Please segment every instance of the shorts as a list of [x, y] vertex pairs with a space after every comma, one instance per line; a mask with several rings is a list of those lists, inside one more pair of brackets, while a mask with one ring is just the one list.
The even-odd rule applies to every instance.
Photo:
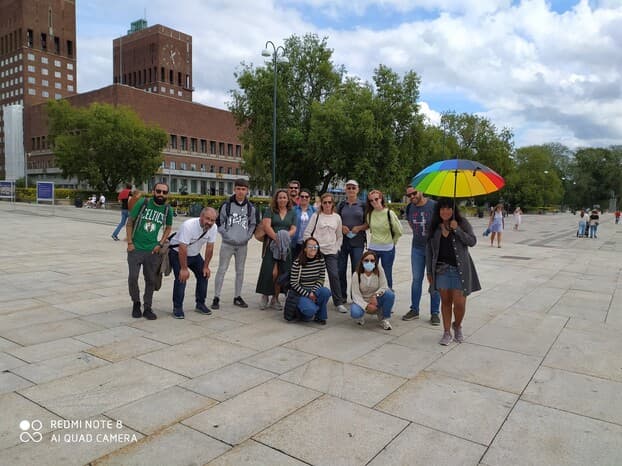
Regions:
[[447, 265], [443, 265], [442, 269], [443, 269], [442, 273], [437, 272], [435, 277], [436, 283], [436, 289], [455, 289], [462, 290], [462, 286], [458, 269], [456, 266]]

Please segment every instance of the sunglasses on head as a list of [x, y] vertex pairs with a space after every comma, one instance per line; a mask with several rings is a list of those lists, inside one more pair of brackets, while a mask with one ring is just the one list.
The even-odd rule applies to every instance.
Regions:
[[169, 191], [167, 190], [154, 189], [156, 194], [160, 194], [167, 195]]

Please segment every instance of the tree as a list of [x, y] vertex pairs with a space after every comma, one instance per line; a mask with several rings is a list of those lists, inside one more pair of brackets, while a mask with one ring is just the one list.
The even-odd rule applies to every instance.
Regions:
[[577, 150], [570, 164], [569, 169], [573, 182], [572, 204], [576, 207], [590, 207], [595, 204], [599, 204], [604, 207], [611, 197], [620, 194], [622, 174], [622, 151], [618, 148], [612, 147], [610, 148], [582, 148]]
[[[373, 83], [364, 83], [352, 78], [345, 78], [345, 69], [332, 63], [332, 50], [328, 48], [326, 38], [321, 40], [310, 34], [303, 37], [292, 36], [285, 41], [285, 54], [288, 63], [278, 63], [277, 84], [277, 183], [282, 185], [289, 179], [299, 179], [303, 185], [324, 192], [335, 181], [356, 178], [362, 186], [402, 191], [407, 178], [412, 175], [408, 169], [416, 143], [414, 127], [423, 125], [416, 102], [419, 96], [419, 78], [413, 70], [400, 77], [388, 67], [381, 65], [374, 71]], [[246, 147], [244, 168], [251, 176], [254, 184], [266, 188], [269, 184], [269, 172], [272, 150], [272, 99], [274, 72], [272, 62], [264, 68], [242, 64], [243, 70], [235, 75], [240, 89], [231, 91], [232, 98], [229, 107], [242, 131], [242, 139]]]
[[158, 169], [162, 161], [162, 150], [167, 142], [166, 133], [158, 127], [146, 125], [132, 109], [125, 107], [115, 107], [108, 104], [95, 103], [86, 108], [74, 108], [66, 100], [49, 101], [48, 111], [50, 134], [57, 166], [62, 169], [64, 178], [76, 177], [79, 182], [85, 182], [95, 189], [114, 192], [122, 182], [132, 180], [137, 184], [148, 181]]

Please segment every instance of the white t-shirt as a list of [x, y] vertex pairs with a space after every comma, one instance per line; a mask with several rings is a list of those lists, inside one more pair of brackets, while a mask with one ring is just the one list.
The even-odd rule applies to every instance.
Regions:
[[188, 247], [187, 256], [195, 256], [201, 253], [203, 245], [207, 243], [215, 243], [217, 236], [217, 226], [215, 223], [202, 238], [203, 231], [204, 231], [200, 224], [200, 218], [194, 218], [185, 221], [180, 227], [176, 235], [171, 240], [171, 245], [177, 245], [181, 243], [186, 244]]

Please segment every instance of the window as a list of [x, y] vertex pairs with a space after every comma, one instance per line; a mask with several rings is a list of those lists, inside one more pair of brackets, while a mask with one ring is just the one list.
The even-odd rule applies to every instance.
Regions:
[[210, 165], [210, 172], [213, 173], [214, 171], [214, 165]]
[[42, 68], [42, 70], [41, 71], [43, 75], [48, 75], [49, 73], [48, 74], [48, 69], [46, 68]]
[[181, 150], [187, 151], [188, 149], [187, 141], [187, 137], [185, 136], [181, 136]]
[[176, 162], [174, 161], [170, 161], [169, 165], [170, 169], [176, 169]]
[[68, 63], [67, 65], [67, 69], [69, 70], [73, 70], [74, 68], [72, 63]]
[[169, 89], [169, 93], [172, 95], [174, 95], [174, 89], [170, 88], [172, 89]]
[[[35, 66], [31, 65], [28, 65], [28, 71], [31, 72], [35, 72], [36, 69]], [[44, 74], [46, 74], [45, 72]]]
[[180, 165], [180, 169], [182, 170], [186, 170], [186, 164], [185, 162], [181, 162]]
[[61, 99], [62, 97], [62, 95], [58, 93], [55, 93], [54, 99], [55, 98], [57, 100]]
[[69, 57], [73, 57], [73, 41], [69, 40], [67, 40], [67, 54]]
[[219, 155], [225, 155], [225, 144], [221, 142], [220, 144], [219, 142]]
[[[160, 81], [165, 82], [165, 71], [164, 67], [161, 67], [161, 76]], [[164, 92], [163, 90], [162, 92]]]
[[181, 86], [182, 84], [182, 73], [180, 72], [178, 72], [178, 86]]
[[42, 96], [46, 98], [50, 97], [49, 96], [49, 92], [44, 90], [43, 92], [42, 90]]
[[49, 84], [48, 80], [42, 80], [42, 86], [47, 87], [49, 86]]
[[54, 60], [54, 63], [55, 67], [61, 67], [61, 62], [58, 60]]
[[196, 171], [196, 164], [191, 164], [190, 166], [190, 170], [192, 171]]
[[218, 173], [222, 174], [224, 169], [223, 169], [222, 165], [220, 168], [219, 166], [219, 169]]
[[227, 168], [227, 174], [231, 175], [232, 174], [232, 170], [231, 168]]
[[207, 151], [207, 141], [203, 139], [202, 138], [200, 142], [201, 144], [201, 153], [206, 153]]
[[41, 57], [41, 63], [44, 64], [48, 64], [48, 58], [46, 57]]
[[174, 73], [172, 69], [170, 70], [169, 71], [169, 80], [170, 84], [174, 84]]
[[212, 154], [216, 154], [216, 142], [214, 141], [210, 141], [210, 153]]
[[170, 141], [171, 148], [176, 149], [177, 147], [177, 136], [175, 135], [171, 135], [171, 143]]
[[70, 92], [74, 92], [74, 86], [72, 85], [67, 85], [67, 90]]
[[164, 87], [160, 87], [160, 91], [161, 93], [165, 93], [166, 92], [166, 88]]
[[60, 38], [56, 36], [54, 38], [54, 49], [56, 54], [60, 54]]
[[33, 47], [33, 31], [32, 29], [28, 29], [27, 32], [27, 46], [29, 47]]
[[241, 147], [240, 145], [236, 145], [236, 157], [241, 157]]
[[61, 73], [59, 71], [55, 71], [54, 73], [54, 77], [57, 78], [61, 78]]
[[74, 77], [72, 74], [68, 74], [67, 76], [67, 80], [72, 81], [73, 81]]
[[191, 151], [193, 152], [197, 152], [197, 139], [195, 138], [191, 138]]
[[35, 89], [29, 88], [28, 90], [28, 94], [31, 95], [36, 95]]
[[238, 168], [236, 168], [235, 173], [236, 175], [240, 175], [240, 169]]
[[35, 78], [31, 76], [30, 75], [27, 79], [27, 82], [30, 84], [35, 84]]
[[232, 144], [228, 144], [227, 147], [227, 155], [231, 157], [233, 156], [233, 146]]
[[31, 53], [29, 53], [28, 52], [27, 57], [29, 61], [34, 61], [35, 59], [35, 55]]

